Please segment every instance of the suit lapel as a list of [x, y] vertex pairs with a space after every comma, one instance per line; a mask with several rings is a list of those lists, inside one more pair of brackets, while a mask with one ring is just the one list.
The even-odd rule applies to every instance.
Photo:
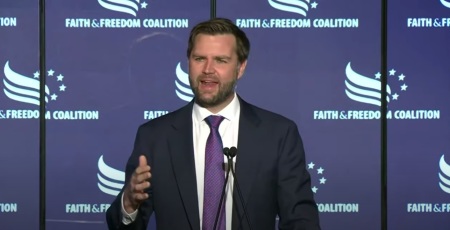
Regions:
[[199, 216], [198, 200], [196, 180], [196, 176], [193, 145], [192, 114], [192, 102], [190, 104], [184, 107], [179, 111], [172, 124], [173, 131], [171, 136], [168, 141], [169, 147], [169, 153], [171, 157], [172, 167], [178, 185], [179, 193], [181, 197], [185, 211], [190, 223], [192, 229], [196, 230], [200, 229]]
[[[172, 124], [172, 133], [168, 141], [172, 167], [177, 182], [180, 195], [192, 229], [200, 229], [200, 224], [196, 178], [193, 143], [192, 112], [192, 108], [193, 102], [179, 110]], [[240, 99], [241, 110], [239, 128], [236, 165], [236, 174], [245, 204], [250, 194], [253, 183], [256, 179], [257, 173], [260, 163], [259, 153], [255, 150], [255, 146], [259, 145], [258, 141], [260, 140], [258, 127], [261, 121], [253, 110], [251, 105]], [[238, 229], [239, 219], [244, 218], [241, 203], [237, 194], [236, 185], [233, 192], [235, 197], [234, 210], [238, 209], [239, 218], [233, 210], [233, 229]], [[245, 226], [245, 219], [242, 220]]]
[[[251, 105], [240, 99], [241, 110], [239, 126], [236, 166], [236, 174], [245, 204], [247, 203], [252, 188], [253, 182], [258, 178], [256, 178], [260, 163], [260, 153], [255, 150], [256, 146], [260, 145], [258, 136], [260, 131], [258, 128], [261, 121], [257, 115], [254, 112]], [[237, 193], [237, 187], [235, 186], [233, 191], [235, 200], [234, 204], [233, 221], [233, 229], [237, 229], [241, 218], [242, 218], [242, 225], [246, 226], [246, 223], [240, 199]]]

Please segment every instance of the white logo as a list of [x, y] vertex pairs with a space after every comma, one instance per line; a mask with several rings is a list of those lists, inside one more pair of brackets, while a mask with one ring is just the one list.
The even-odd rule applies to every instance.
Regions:
[[[450, 18], [446, 15], [435, 15], [432, 17], [408, 17], [406, 21], [407, 22], [406, 26], [409, 28], [448, 28], [450, 25]], [[450, 8], [450, 1], [448, 0], [440, 0], [441, 4], [445, 7]]]
[[98, 165], [99, 173], [97, 173], [98, 181], [98, 186], [101, 191], [105, 193], [110, 195], [117, 196], [121, 190], [124, 185], [125, 179], [125, 173], [119, 170], [113, 168], [109, 166], [105, 163], [103, 159], [103, 155], [99, 157]]
[[[319, 203], [318, 201], [317, 205], [319, 212], [323, 213], [327, 212], [334, 213], [340, 213], [359, 212], [359, 203]], [[322, 167], [316, 166], [316, 164], [312, 162], [306, 165], [309, 172], [310, 172], [311, 178], [311, 189], [314, 194], [318, 194], [319, 188], [323, 188], [327, 180], [324, 176], [324, 171], [326, 170]]]
[[[320, 167], [315, 170], [314, 168], [316, 165], [312, 162], [311, 161], [308, 165], [308, 170], [310, 170], [314, 172], [315, 173], [311, 173], [312, 188], [311, 188], [314, 193], [318, 193], [316, 192], [320, 189], [319, 188], [318, 186], [325, 184], [327, 179], [323, 176], [324, 170], [326, 170], [322, 167]], [[317, 183], [318, 181], [318, 184]]]
[[439, 175], [440, 182], [439, 183], [440, 188], [445, 192], [450, 194], [450, 165], [447, 163], [446, 162], [444, 158], [444, 155], [442, 155], [441, 159], [440, 157], [439, 166], [440, 170]]
[[[40, 112], [38, 108], [40, 105], [40, 82], [39, 80], [40, 74], [38, 70], [30, 77], [20, 74], [10, 68], [10, 64], [8, 60], [3, 68], [5, 77], [2, 82], [4, 87], [3, 90], [4, 94], [11, 100], [23, 103], [35, 105], [32, 107], [28, 107], [20, 109], [12, 109], [0, 107], [0, 119], [38, 119], [40, 116]], [[51, 101], [56, 101], [62, 93], [66, 91], [67, 87], [63, 82], [65, 76], [55, 72], [52, 68], [46, 72], [47, 84], [44, 89], [45, 93], [45, 103], [46, 107]], [[46, 110], [45, 115], [45, 119], [64, 120], [99, 120], [99, 111], [93, 110]]]
[[[188, 74], [182, 70], [180, 61], [176, 66], [175, 75], [176, 73], [175, 86], [175, 92], [178, 97], [179, 98], [184, 101], [189, 102], [193, 99], [194, 96], [192, 91], [190, 87], [189, 78]], [[146, 120], [150, 120], [159, 117], [168, 113], [169, 113], [169, 111], [159, 110], [151, 110], [147, 111], [144, 111], [144, 119]]]
[[445, 0], [440, 0], [440, 1], [445, 7], [450, 8], [450, 2], [448, 2]]
[[[381, 107], [381, 83], [379, 79], [381, 78], [381, 74], [379, 72], [375, 74], [375, 79], [370, 78], [362, 75], [354, 71], [351, 66], [351, 63], [349, 62], [345, 70], [347, 78], [345, 81], [346, 88], [345, 91], [346, 95], [351, 99], [358, 102], [376, 105]], [[398, 81], [403, 83], [400, 87], [400, 89], [396, 91], [392, 94], [391, 86], [387, 85], [387, 94], [386, 101], [390, 103], [390, 97], [392, 97], [392, 100], [398, 100], [400, 91], [406, 91], [408, 87], [404, 82], [406, 76], [402, 74], [398, 76]], [[389, 71], [389, 76], [395, 77], [396, 71], [394, 68]]]
[[146, 2], [140, 3], [139, 2], [139, 0], [98, 0], [98, 3], [103, 7], [110, 10], [118, 12], [126, 13], [132, 15], [136, 17], [137, 13], [139, 9], [140, 4], [141, 8], [146, 8], [148, 4]]
[[306, 29], [315, 28], [321, 29], [324, 28], [359, 28], [359, 18], [332, 18], [328, 17], [322, 18], [313, 18], [307, 17], [311, 9], [317, 10], [319, 4], [315, 1], [307, 0], [268, 0], [269, 5], [275, 9], [285, 12], [287, 12], [286, 15], [292, 15], [285, 18], [236, 18], [236, 25], [241, 28], [287, 28], [291, 29], [302, 28]]
[[[20, 74], [12, 70], [9, 65], [9, 61], [7, 61], [4, 67], [4, 71], [5, 77], [3, 80], [4, 88], [4, 92], [7, 97], [13, 100], [25, 103], [33, 104], [39, 106], [39, 81], [38, 79], [40, 74], [37, 70], [34, 74], [34, 78], [28, 77]], [[59, 92], [65, 91], [66, 86], [62, 83], [64, 76], [60, 74], [54, 78], [55, 72], [54, 70], [49, 70], [47, 73], [47, 79], [51, 80], [52, 79], [61, 82], [59, 88]], [[48, 86], [46, 84], [45, 89], [46, 96], [45, 99], [46, 103], [48, 103], [48, 96], [50, 96], [51, 100], [57, 100], [58, 96], [56, 93], [51, 94]]]
[[269, 4], [274, 8], [282, 11], [296, 13], [306, 17], [310, 4], [311, 8], [316, 8], [318, 4], [316, 2], [310, 3], [310, 0], [268, 0]]
[[[101, 18], [85, 17], [65, 18], [65, 28], [119, 28], [123, 29], [134, 28], [147, 28], [151, 29], [156, 28], [164, 28], [162, 29], [173, 28], [185, 29], [189, 28], [189, 19], [185, 18], [176, 18], [172, 17], [158, 18], [138, 17], [138, 11], [141, 9], [147, 9], [148, 3], [144, 1], [140, 3], [140, 0], [97, 0], [100, 6], [106, 9], [120, 13], [123, 16], [115, 18]], [[124, 16], [127, 15], [131, 15], [134, 17]]]
[[177, 78], [175, 81], [176, 88], [175, 91], [177, 95], [181, 100], [189, 102], [193, 99], [193, 93], [190, 87], [189, 78], [188, 74], [182, 70], [180, 63], [178, 63], [176, 69], [176, 74]]
[[[380, 79], [382, 75], [378, 71], [374, 76], [375, 80], [354, 71], [349, 61], [345, 69], [346, 78], [344, 82], [345, 84], [345, 93], [349, 99], [362, 103], [378, 106], [381, 106], [381, 83]], [[379, 108], [372, 110], [366, 110], [346, 109], [341, 107], [327, 110], [313, 110], [313, 120], [372, 120], [381, 118], [381, 112]], [[391, 110], [391, 107], [386, 114], [386, 119], [411, 119], [415, 120], [436, 119], [440, 119], [440, 109], [429, 109]], [[388, 72], [388, 76], [390, 85], [386, 86], [387, 95], [385, 100], [389, 103], [399, 100], [400, 96], [406, 92], [409, 86], [405, 82], [406, 77], [403, 73], [397, 74], [398, 71], [392, 68]]]

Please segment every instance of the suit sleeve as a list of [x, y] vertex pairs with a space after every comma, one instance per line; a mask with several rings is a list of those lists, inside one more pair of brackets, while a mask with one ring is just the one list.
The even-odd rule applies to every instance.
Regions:
[[149, 194], [149, 198], [139, 206], [137, 215], [135, 221], [125, 226], [122, 222], [121, 203], [121, 199], [124, 189], [127, 185], [134, 171], [139, 163], [139, 155], [145, 155], [149, 164], [151, 164], [151, 159], [149, 153], [149, 144], [143, 140], [148, 140], [149, 136], [142, 126], [138, 130], [136, 137], [133, 151], [131, 155], [128, 160], [125, 173], [125, 178], [126, 178], [124, 187], [120, 193], [117, 196], [111, 205], [108, 209], [106, 213], [106, 218], [109, 230], [146, 230], [151, 215], [153, 211], [152, 192], [151, 188], [147, 191]]
[[311, 188], [311, 181], [310, 176], [306, 168], [304, 147], [299, 133], [296, 124], [292, 122], [288, 127], [279, 150], [278, 163], [278, 185], [277, 190], [279, 214], [279, 230], [320, 230], [319, 218], [317, 206], [315, 202]]

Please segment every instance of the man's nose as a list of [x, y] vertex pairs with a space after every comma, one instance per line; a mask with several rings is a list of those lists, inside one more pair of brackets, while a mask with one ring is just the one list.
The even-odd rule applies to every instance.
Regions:
[[214, 66], [213, 61], [209, 60], [205, 61], [203, 68], [203, 73], [206, 74], [210, 74], [214, 73]]

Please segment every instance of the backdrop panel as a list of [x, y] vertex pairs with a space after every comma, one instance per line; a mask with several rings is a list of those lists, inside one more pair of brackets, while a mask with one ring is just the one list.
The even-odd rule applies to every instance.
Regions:
[[232, 0], [230, 1], [218, 1], [218, 16], [232, 17], [236, 24], [246, 31], [252, 41], [252, 49], [246, 74], [239, 84], [238, 91], [244, 98], [260, 106], [280, 113], [292, 119], [298, 124], [306, 149], [308, 168], [312, 177], [312, 186], [319, 208], [323, 229], [380, 229], [380, 124], [379, 117], [381, 84], [378, 75], [380, 64], [380, 1], [277, 1], [273, 0], [245, 2]]
[[39, 211], [39, 122], [39, 98], [38, 21], [38, 4], [32, 0], [22, 1], [5, 0], [0, 2], [0, 91], [0, 183], [1, 187], [0, 196], [0, 229], [36, 229], [38, 225]]
[[[187, 103], [192, 97], [187, 78], [186, 50], [188, 33], [194, 24], [209, 17], [209, 1], [124, 1], [65, 1], [47, 0], [47, 10], [47, 104], [47, 229], [106, 229], [105, 211], [123, 184], [125, 163], [131, 151], [138, 125], [169, 112]], [[323, 229], [380, 229], [380, 97], [381, 1], [264, 0], [260, 1], [217, 0], [218, 16], [230, 18], [246, 31], [253, 45], [246, 73], [238, 86], [238, 93], [245, 99], [264, 108], [281, 113], [298, 124], [306, 148], [308, 169], [312, 177], [312, 188], [318, 201]], [[450, 48], [448, 44], [450, 36], [450, 0], [405, 1], [389, 1], [388, 125], [389, 229], [447, 229], [450, 223], [447, 217], [450, 207], [450, 133], [449, 72]], [[39, 181], [39, 149], [38, 96], [39, 86], [38, 1], [24, 0], [20, 1], [2, 0], [0, 4], [0, 147], [0, 183], [3, 189], [0, 193], [0, 229], [38, 229]], [[155, 229], [153, 221], [148, 229]]]
[[427, 229], [443, 230], [449, 228], [450, 196], [450, 105], [449, 101], [450, 93], [449, 63], [450, 57], [450, 21], [449, 17], [450, 9], [450, 1], [444, 0], [425, 1], [415, 0], [407, 2], [409, 7], [405, 7], [404, 1], [390, 1], [389, 27], [389, 50], [388, 59], [390, 68], [389, 83], [391, 90], [397, 94], [398, 98], [389, 103], [389, 111], [392, 111], [392, 118], [388, 122], [388, 147], [389, 229]]
[[[139, 125], [149, 120], [167, 113], [187, 103], [192, 93], [182, 91], [188, 86], [186, 71], [186, 50], [188, 33], [194, 24], [209, 17], [209, 5], [202, 1], [127, 1], [131, 6], [124, 3], [111, 5], [110, 1], [74, 1], [47, 1], [48, 33], [48, 67], [54, 71], [53, 78], [57, 92], [48, 125], [48, 155], [47, 162], [48, 190], [47, 217], [48, 229], [106, 229], [105, 218], [105, 211], [120, 190], [124, 182], [125, 164], [132, 150], [135, 135]], [[154, 229], [153, 222], [148, 229]]]

